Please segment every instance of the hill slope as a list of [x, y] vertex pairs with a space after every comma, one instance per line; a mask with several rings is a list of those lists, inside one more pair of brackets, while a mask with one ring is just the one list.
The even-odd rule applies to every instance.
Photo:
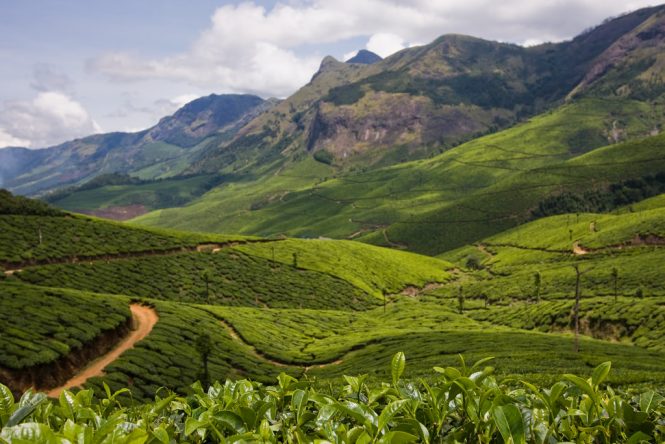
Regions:
[[[587, 262], [621, 260], [622, 287], [629, 288], [635, 279], [644, 283], [644, 293], [631, 312], [606, 308], [613, 298], [589, 300], [589, 312], [620, 313], [627, 329], [611, 339], [630, 340], [639, 346], [606, 341], [594, 323], [590, 323], [579, 342], [580, 353], [573, 351], [566, 306], [554, 305], [568, 293], [569, 277], [561, 272], [561, 282], [554, 270], [543, 269], [542, 307], [555, 314], [553, 325], [540, 319], [535, 332], [521, 311], [505, 310], [506, 296], [523, 301], [528, 293], [505, 291], [524, 281], [523, 273], [511, 269], [510, 261], [490, 261], [485, 265], [494, 273], [466, 270], [439, 259], [347, 241], [285, 239], [222, 239], [215, 235], [161, 233], [83, 217], [43, 212], [39, 215], [12, 214], [0, 216], [14, 239], [25, 239], [34, 259], [10, 264], [0, 280], [0, 301], [12, 310], [3, 330], [2, 355], [11, 358], [0, 364], [0, 381], [17, 384], [19, 374], [38, 376], [72, 361], [84, 365], [94, 355], [125, 336], [129, 304], [148, 304], [159, 318], [148, 335], [103, 369], [105, 374], [85, 380], [85, 385], [101, 393], [105, 382], [114, 390], [129, 385], [136, 400], [151, 397], [164, 385], [180, 392], [206, 372], [213, 379], [250, 377], [267, 382], [282, 372], [329, 381], [359, 370], [376, 378], [385, 375], [385, 364], [396, 351], [409, 350], [409, 377], [425, 376], [432, 365], [454, 365], [460, 352], [472, 362], [490, 354], [496, 357], [499, 378], [518, 374], [524, 380], [547, 382], [568, 371], [587, 375], [591, 367], [610, 359], [617, 370], [611, 382], [626, 385], [639, 383], [658, 384], [663, 381], [658, 343], [664, 329], [657, 309], [662, 298], [646, 262], [659, 260], [660, 250], [634, 248], [617, 258], [596, 252], [583, 256]], [[585, 237], [586, 216], [575, 222], [573, 233], [586, 248], [613, 244], [633, 235], [626, 220], [640, 218], [639, 233], [660, 233], [662, 207], [641, 212], [596, 217], [596, 231]], [[564, 241], [560, 222], [565, 216], [554, 216], [496, 238], [522, 237], [534, 230], [546, 231], [534, 247], [556, 248]], [[23, 243], [0, 242], [0, 256], [11, 257], [20, 253]], [[648, 308], [655, 315], [647, 319], [651, 333], [631, 327]], [[76, 245], [85, 245], [104, 250], [102, 255], [83, 256]], [[601, 273], [588, 277], [598, 281], [598, 295], [607, 289], [608, 277]], [[84, 313], [107, 317], [93, 329]], [[29, 307], [38, 314], [27, 318], [11, 314]], [[457, 291], [463, 285], [466, 305], [458, 310]], [[39, 230], [53, 248], [39, 250]], [[483, 303], [490, 300], [497, 319], [487, 316]], [[173, 243], [175, 249], [150, 244], [155, 241]], [[45, 233], [60, 232], [58, 244]], [[210, 344], [205, 359], [200, 351], [204, 342]], [[628, 299], [622, 295], [614, 308], [624, 306]], [[528, 257], [517, 259], [529, 271]], [[59, 384], [67, 371], [51, 382]], [[484, 300], [476, 290], [488, 292]]]

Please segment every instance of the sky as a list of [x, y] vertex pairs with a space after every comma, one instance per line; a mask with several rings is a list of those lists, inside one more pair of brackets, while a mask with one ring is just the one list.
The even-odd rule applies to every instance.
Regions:
[[403, 48], [425, 44], [444, 34], [457, 33], [523, 45], [569, 39], [609, 17], [657, 3], [641, 0], [397, 0], [257, 0], [251, 1], [175, 0], [0, 0], [0, 146], [46, 147], [98, 132], [136, 131], [150, 127], [189, 101], [213, 93], [248, 93], [266, 97], [286, 97], [308, 82], [326, 54], [345, 61], [363, 47], [386, 57]]

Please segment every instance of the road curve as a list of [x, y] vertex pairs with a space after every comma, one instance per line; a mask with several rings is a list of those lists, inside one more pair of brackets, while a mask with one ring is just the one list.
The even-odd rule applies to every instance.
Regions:
[[91, 362], [91, 363], [71, 378], [62, 386], [52, 389], [47, 393], [49, 397], [58, 397], [63, 390], [81, 386], [90, 378], [104, 375], [104, 368], [118, 358], [122, 353], [131, 348], [138, 342], [145, 338], [150, 332], [159, 319], [158, 315], [152, 308], [136, 304], [130, 306], [134, 323], [134, 329], [118, 344], [109, 352]]

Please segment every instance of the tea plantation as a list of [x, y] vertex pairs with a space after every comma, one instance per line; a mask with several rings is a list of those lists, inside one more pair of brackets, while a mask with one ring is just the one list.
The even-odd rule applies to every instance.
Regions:
[[329, 308], [362, 310], [378, 304], [378, 299], [346, 281], [324, 273], [306, 270], [229, 250], [223, 250], [216, 253], [190, 253], [110, 261], [98, 261], [89, 263], [49, 265], [27, 269], [18, 275], [22, 281], [45, 286], [62, 287], [175, 301], [241, 306], [264, 306], [274, 308], [298, 307], [307, 308]]
[[0, 340], [3, 344], [0, 356], [0, 366], [17, 370], [51, 362], [70, 353], [72, 349], [80, 348], [106, 330], [113, 330], [128, 319], [130, 315], [126, 302], [115, 297], [101, 297], [87, 293], [71, 290], [43, 288], [0, 281], [0, 325]]
[[[252, 379], [255, 390], [279, 377], [283, 385], [291, 381], [282, 372], [302, 380], [307, 393], [325, 393], [331, 400], [350, 392], [344, 384], [367, 384], [366, 401], [370, 393], [388, 393], [380, 383], [391, 375], [387, 364], [396, 353], [405, 352], [410, 362], [402, 377], [433, 386], [442, 382], [432, 367], [458, 365], [461, 354], [469, 363], [493, 356], [492, 387], [501, 387], [511, 399], [529, 402], [518, 379], [548, 387], [569, 373], [588, 378], [603, 362], [612, 361], [613, 370], [604, 381], [624, 390], [659, 388], [665, 381], [663, 347], [665, 295], [658, 275], [665, 251], [662, 245], [664, 200], [656, 198], [606, 214], [574, 214], [546, 217], [443, 255], [440, 259], [348, 241], [288, 239], [284, 240], [238, 239], [197, 235], [186, 235], [149, 231], [79, 216], [45, 215], [8, 215], [15, 238], [28, 240], [35, 230], [52, 225], [71, 240], [55, 242], [51, 262], [27, 261], [0, 280], [2, 334], [0, 372], [4, 369], [28, 369], [57, 360], [77, 349], [89, 347], [102, 333], [128, 322], [130, 302], [153, 307], [159, 319], [148, 335], [84, 384], [98, 396], [127, 388], [115, 399], [124, 406], [164, 396], [163, 387], [192, 396], [191, 384], [201, 381]], [[579, 351], [575, 351], [574, 323], [575, 266], [581, 269], [579, 319]], [[70, 245], [78, 235], [85, 236], [90, 257], [71, 260], [78, 250]], [[497, 421], [485, 424], [487, 436], [501, 435]], [[254, 431], [249, 415], [237, 430]], [[569, 396], [579, 396], [579, 380], [574, 379]], [[183, 433], [183, 429], [165, 425], [165, 433]], [[462, 431], [470, 417], [459, 418], [456, 423]], [[507, 398], [499, 396], [494, 407], [509, 404]], [[196, 439], [217, 439], [200, 430]], [[18, 247], [7, 247], [6, 258], [15, 255]], [[191, 422], [188, 430], [208, 429]], [[55, 421], [51, 433], [62, 433]], [[404, 397], [411, 382], [399, 389]], [[214, 390], [203, 396], [217, 397], [220, 392]], [[359, 380], [342, 376], [365, 374]], [[42, 242], [47, 242], [46, 230], [42, 229]], [[426, 433], [442, 433], [435, 426]], [[100, 244], [100, 256], [91, 249]], [[393, 431], [411, 433], [401, 426]], [[276, 421], [268, 428], [277, 433]], [[317, 430], [313, 422], [306, 432]], [[520, 404], [522, 411], [532, 404]]]

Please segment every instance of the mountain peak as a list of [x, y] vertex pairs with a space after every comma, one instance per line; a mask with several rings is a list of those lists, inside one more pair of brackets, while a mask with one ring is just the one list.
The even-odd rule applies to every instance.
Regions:
[[328, 56], [324, 57], [321, 63], [319, 68], [319, 72], [321, 72], [337, 66], [342, 63], [332, 56], [328, 55]]
[[361, 49], [356, 54], [356, 55], [346, 61], [346, 63], [367, 64], [371, 64], [376, 63], [384, 59], [379, 55], [369, 50]]

